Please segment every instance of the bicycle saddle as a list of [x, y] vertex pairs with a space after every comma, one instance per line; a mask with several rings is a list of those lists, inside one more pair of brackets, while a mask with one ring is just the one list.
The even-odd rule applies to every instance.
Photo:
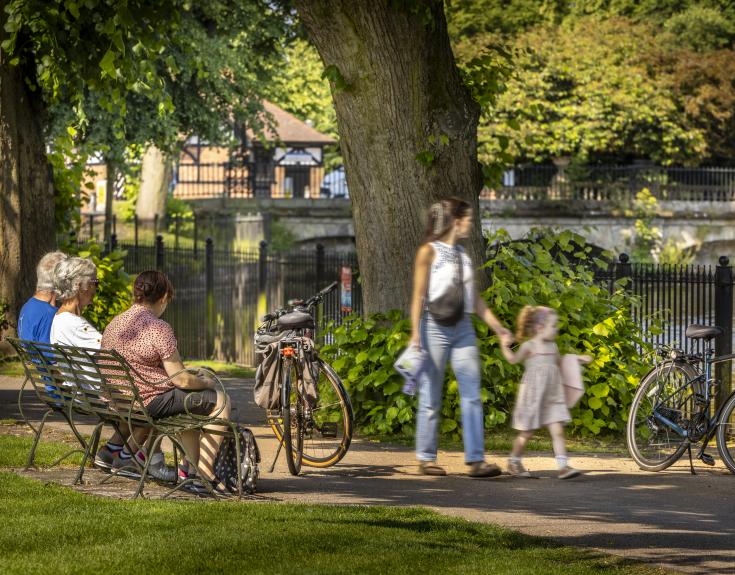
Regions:
[[277, 325], [281, 329], [296, 329], [300, 328], [311, 329], [315, 327], [313, 318], [310, 314], [299, 311], [293, 311], [278, 318]]
[[720, 327], [714, 326], [709, 326], [694, 324], [688, 326], [685, 333], [686, 337], [694, 339], [704, 339], [708, 340], [720, 335], [724, 332]]

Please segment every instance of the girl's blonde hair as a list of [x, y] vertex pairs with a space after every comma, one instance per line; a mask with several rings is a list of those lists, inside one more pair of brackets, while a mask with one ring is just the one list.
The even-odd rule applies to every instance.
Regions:
[[516, 321], [516, 339], [520, 341], [528, 339], [534, 336], [542, 325], [543, 326], [551, 313], [555, 313], [553, 309], [543, 306], [532, 306], [526, 305], [520, 311]]

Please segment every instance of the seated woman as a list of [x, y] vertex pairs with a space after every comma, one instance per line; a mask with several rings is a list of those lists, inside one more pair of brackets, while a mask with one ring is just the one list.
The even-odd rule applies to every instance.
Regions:
[[[103, 337], [97, 329], [80, 314], [92, 302], [98, 283], [96, 265], [90, 260], [78, 257], [70, 257], [59, 262], [54, 269], [53, 278], [53, 286], [57, 301], [60, 305], [52, 321], [50, 336], [51, 343], [68, 345], [85, 348], [100, 349]], [[99, 449], [95, 457], [95, 465], [104, 469], [120, 470], [122, 475], [139, 476], [139, 463], [124, 445], [128, 434], [124, 429], [122, 435], [116, 431], [106, 445]], [[164, 481], [172, 482], [176, 480], [176, 471], [166, 467], [162, 455], [151, 462], [150, 473], [154, 478]], [[135, 446], [143, 442], [148, 432], [147, 428], [137, 428], [134, 434]]]
[[[145, 380], [136, 378], [135, 383], [150, 415], [154, 418], [162, 418], [186, 412], [202, 415], [218, 414], [221, 419], [228, 419], [230, 415], [230, 398], [215, 387], [215, 381], [186, 372], [179, 373], [184, 367], [177, 348], [177, 341], [171, 326], [160, 318], [174, 295], [173, 285], [164, 273], [152, 270], [140, 273], [135, 280], [133, 290], [134, 304], [126, 311], [115, 317], [105, 329], [102, 341], [103, 348], [117, 351]], [[191, 460], [183, 462], [178, 474], [183, 479], [193, 476], [197, 469], [200, 478], [211, 482], [216, 491], [225, 491], [224, 486], [215, 480], [214, 463], [223, 436], [212, 432], [223, 428], [215, 426], [201, 433], [193, 431], [182, 433], [181, 440]], [[173, 379], [165, 384], [150, 385], [174, 375]], [[202, 488], [195, 485], [191, 489], [201, 492]]]

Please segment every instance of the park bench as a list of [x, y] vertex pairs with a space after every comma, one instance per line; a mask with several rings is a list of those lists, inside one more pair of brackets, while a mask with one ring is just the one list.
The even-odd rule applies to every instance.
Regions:
[[[86, 465], [92, 462], [97, 449], [103, 426], [110, 425], [133, 441], [132, 428], [147, 427], [152, 430], [146, 442], [147, 453], [153, 453], [164, 438], [168, 438], [174, 447], [174, 464], [178, 462], [178, 454], [187, 454], [178, 436], [185, 431], [201, 431], [205, 426], [209, 432], [233, 436], [238, 462], [241, 454], [240, 434], [236, 423], [218, 417], [220, 412], [205, 416], [188, 413], [154, 420], [146, 409], [134, 381], [134, 376], [146, 381], [120, 354], [113, 350], [101, 350], [7, 338], [20, 357], [26, 377], [18, 396], [18, 405], [21, 415], [34, 434], [34, 439], [25, 470], [34, 465], [35, 453], [47, 419], [54, 415], [62, 416], [81, 445], [54, 461], [52, 468], [74, 453], [84, 454], [74, 482], [81, 483]], [[34, 426], [24, 412], [22, 398], [24, 391], [30, 384], [46, 410], [38, 425]], [[86, 439], [78, 429], [80, 417], [92, 418], [95, 423], [90, 439]], [[147, 457], [138, 485], [132, 498], [142, 495], [151, 458]], [[237, 465], [238, 497], [243, 495], [242, 467]], [[194, 480], [190, 479], [178, 484], [163, 496], [168, 496]], [[224, 393], [224, 386], [212, 371], [206, 371]], [[148, 385], [162, 386], [179, 374]], [[128, 449], [134, 453], [139, 446], [128, 444]], [[196, 374], [199, 370], [185, 369]]]

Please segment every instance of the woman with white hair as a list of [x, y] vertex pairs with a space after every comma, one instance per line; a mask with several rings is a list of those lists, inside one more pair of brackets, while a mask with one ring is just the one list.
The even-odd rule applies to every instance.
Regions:
[[78, 347], [100, 349], [102, 334], [81, 315], [84, 308], [90, 304], [95, 294], [98, 283], [96, 265], [90, 260], [78, 257], [70, 257], [56, 264], [53, 276], [53, 285], [57, 300], [60, 305], [53, 320], [51, 328], [50, 339], [52, 344], [64, 344]]
[[37, 279], [36, 292], [22, 307], [19, 315], [18, 326], [18, 335], [20, 339], [45, 343], [50, 343], [50, 334], [51, 326], [57, 310], [55, 294], [53, 290], [53, 273], [56, 265], [69, 256], [59, 251], [54, 251], [44, 255], [39, 262], [36, 269]]

